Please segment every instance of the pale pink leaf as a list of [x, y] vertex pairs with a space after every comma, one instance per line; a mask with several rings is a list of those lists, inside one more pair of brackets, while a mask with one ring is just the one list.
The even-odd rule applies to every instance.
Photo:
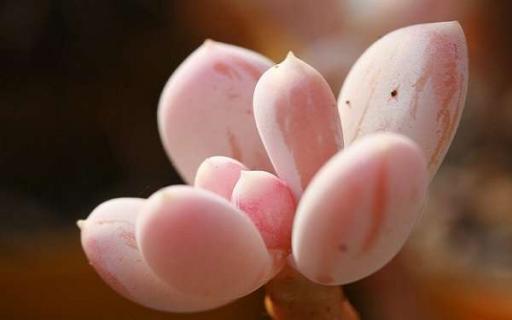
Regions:
[[90, 263], [106, 283], [110, 285], [117, 293], [135, 302], [150, 308], [164, 311], [179, 312], [191, 312], [202, 311], [215, 308], [230, 302], [230, 300], [213, 296], [205, 298], [186, 295], [171, 287], [160, 280], [147, 265], [139, 252], [134, 233], [135, 229], [134, 225], [138, 214], [144, 203], [144, 199], [128, 198], [121, 198], [107, 201], [96, 208], [86, 220], [78, 222], [81, 229], [81, 243]]
[[137, 222], [136, 235], [143, 256], [148, 264], [162, 280], [184, 293], [202, 297], [217, 297], [221, 299], [234, 299], [247, 295], [262, 285], [271, 269], [271, 260], [262, 238], [251, 220], [222, 197], [208, 191], [187, 186], [172, 186], [159, 191], [149, 198], [141, 212]]
[[397, 30], [388, 34], [376, 42], [361, 56], [348, 75], [340, 93], [338, 103], [346, 146], [365, 134], [380, 131], [390, 131], [403, 134], [411, 138], [419, 145], [426, 155], [430, 178], [434, 175], [441, 163], [456, 132], [464, 105], [468, 80], [468, 63], [466, 42], [462, 28], [457, 22], [445, 22], [416, 25]]
[[277, 174], [282, 179], [286, 181], [297, 197], [301, 194], [317, 170], [334, 154], [342, 147], [342, 134], [335, 99], [326, 81], [316, 70], [290, 53], [284, 61], [265, 72], [257, 84], [254, 95], [254, 111], [258, 130]]
[[233, 191], [232, 198], [232, 202], [240, 209], [248, 215], [259, 231], [273, 259], [273, 270], [270, 275], [276, 275], [285, 264], [291, 250], [291, 230], [296, 207], [296, 201], [291, 190], [289, 188], [286, 183], [270, 173], [261, 171], [243, 171]]
[[234, 46], [208, 40], [185, 60], [170, 78], [161, 95], [158, 113], [159, 130], [165, 149], [179, 172], [187, 183], [192, 183], [197, 169], [203, 160], [211, 156], [227, 156], [240, 161], [252, 169], [272, 170], [272, 168], [257, 132], [252, 110], [252, 97], [256, 83], [263, 72], [272, 66], [272, 62], [264, 57], [254, 52]]
[[298, 270], [311, 280], [326, 285], [340, 285], [355, 281], [369, 275], [384, 266], [402, 247], [420, 213], [423, 204], [427, 183], [426, 164], [422, 152], [414, 142], [406, 137], [388, 133], [379, 133], [363, 138], [336, 155], [323, 167], [313, 179], [299, 204], [293, 228], [292, 243], [293, 256]]
[[198, 169], [195, 177], [194, 186], [208, 190], [217, 194], [231, 201], [231, 196], [235, 185], [239, 179], [241, 171], [247, 169], [243, 164], [238, 161], [231, 158], [220, 156], [214, 156], [208, 158], [202, 162]]

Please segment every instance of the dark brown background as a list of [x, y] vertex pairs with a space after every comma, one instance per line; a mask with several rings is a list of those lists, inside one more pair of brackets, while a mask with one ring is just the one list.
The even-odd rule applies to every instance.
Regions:
[[[156, 124], [156, 109], [160, 92], [168, 77], [182, 60], [208, 37], [261, 51], [277, 61], [291, 49], [323, 72], [337, 92], [345, 73], [364, 48], [385, 32], [404, 25], [428, 21], [460, 19], [467, 34], [470, 49], [471, 79], [467, 108], [460, 131], [448, 159], [448, 165], [504, 178], [506, 183], [511, 182], [512, 134], [512, 18], [510, 1], [454, 1], [452, 5], [439, 5], [440, 1], [432, 1], [428, 10], [411, 11], [404, 15], [378, 18], [379, 23], [361, 22], [346, 15], [340, 0], [316, 1], [232, 1], [54, 0], [2, 0], [0, 4], [0, 219], [0, 319], [264, 319], [261, 292], [220, 310], [199, 315], [177, 316], [149, 311], [124, 300], [104, 285], [88, 265], [80, 247], [75, 221], [86, 216], [100, 202], [118, 196], [145, 197], [165, 185], [180, 183], [160, 144]], [[375, 314], [378, 307], [368, 302], [382, 282], [380, 277], [349, 288], [350, 294], [364, 316]], [[495, 201], [492, 193], [490, 203], [502, 208], [509, 205], [505, 196]], [[483, 210], [495, 210], [486, 205]], [[453, 241], [467, 241], [464, 237]], [[484, 319], [502, 319], [494, 316]]]

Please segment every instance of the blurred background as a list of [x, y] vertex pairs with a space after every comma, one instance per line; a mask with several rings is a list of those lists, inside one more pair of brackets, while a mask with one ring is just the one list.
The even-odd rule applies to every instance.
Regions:
[[195, 315], [175, 315], [150, 311], [124, 300], [107, 287], [88, 264], [81, 249], [75, 220], [86, 217], [99, 202], [118, 196], [146, 197], [163, 186], [181, 183], [160, 145], [156, 124], [156, 109], [160, 92], [168, 77], [183, 59], [207, 38], [251, 48], [279, 62], [290, 49], [322, 73], [337, 94], [351, 65], [368, 45], [387, 32], [403, 26], [424, 22], [459, 20], [465, 30], [470, 50], [470, 83], [466, 109], [454, 143], [442, 168], [434, 181], [425, 214], [408, 245], [392, 263], [374, 276], [348, 287], [346, 291], [364, 319], [479, 319], [512, 319], [512, 2], [507, 0], [321, 0], [201, 0], [195, 1], [89, 0], [0, 0], [0, 218], [0, 319], [265, 319], [261, 291], [219, 310]]

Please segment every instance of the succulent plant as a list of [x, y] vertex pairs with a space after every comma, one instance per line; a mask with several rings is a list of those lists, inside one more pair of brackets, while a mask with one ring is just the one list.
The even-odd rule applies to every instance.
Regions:
[[463, 109], [468, 79], [467, 50], [463, 32], [457, 21], [417, 25], [397, 30], [381, 38], [362, 55], [347, 76], [337, 102], [327, 83], [317, 71], [291, 53], [279, 65], [249, 50], [209, 40], [188, 57], [170, 78], [162, 93], [158, 113], [158, 124], [163, 144], [177, 170], [189, 185], [169, 186], [156, 192], [147, 199], [125, 198], [110, 200], [97, 207], [86, 220], [79, 222], [83, 248], [90, 262], [105, 281], [122, 296], [147, 307], [172, 312], [196, 312], [223, 306], [268, 284], [267, 309], [275, 319], [334, 319], [336, 315], [347, 319], [357, 317], [342, 301], [342, 293], [337, 287], [366, 277], [384, 266], [403, 246], [421, 212], [429, 183], [440, 165], [454, 136]]

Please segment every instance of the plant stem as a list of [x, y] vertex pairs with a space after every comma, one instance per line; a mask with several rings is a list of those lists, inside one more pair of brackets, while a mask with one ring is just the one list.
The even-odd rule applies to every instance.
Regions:
[[313, 320], [358, 320], [359, 316], [347, 299], [340, 288], [336, 286], [325, 286], [314, 283], [305, 278], [291, 267], [287, 266], [284, 270], [266, 285], [266, 289], [265, 306], [270, 316], [275, 320], [300, 320], [304, 319]]

